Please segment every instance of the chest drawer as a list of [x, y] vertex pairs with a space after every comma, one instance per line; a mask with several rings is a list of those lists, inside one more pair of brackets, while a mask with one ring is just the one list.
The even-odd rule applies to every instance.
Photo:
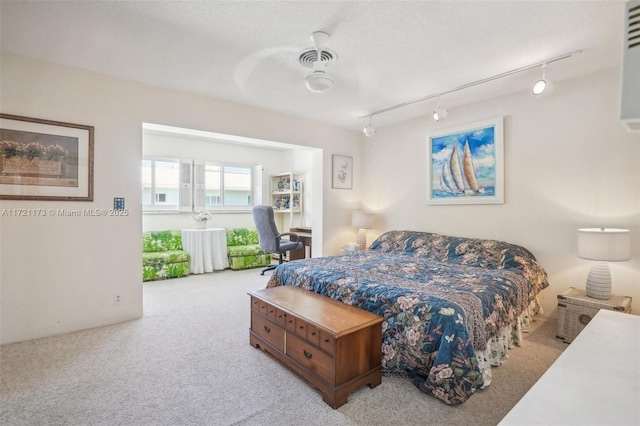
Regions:
[[285, 332], [282, 328], [255, 312], [251, 312], [251, 329], [260, 337], [275, 347], [278, 351], [284, 351], [285, 345]]
[[309, 324], [308, 323], [307, 330], [307, 341], [317, 346], [320, 346], [320, 330], [315, 325]]
[[286, 314], [281, 310], [276, 308], [275, 315], [275, 319], [276, 323], [282, 327], [284, 329], [286, 325]]
[[286, 351], [287, 355], [296, 361], [301, 365], [326, 381], [332, 384], [335, 382], [335, 359], [311, 344], [289, 333], [286, 343]]
[[334, 409], [347, 403], [349, 393], [367, 384], [372, 388], [381, 384], [381, 325], [383, 318], [369, 312], [361, 310], [307, 290], [293, 286], [285, 285], [251, 292], [251, 327], [249, 335], [250, 344], [271, 354], [320, 390], [323, 400]]
[[300, 318], [296, 318], [296, 326], [295, 333], [302, 339], [306, 339], [307, 337], [308, 323]]
[[335, 350], [336, 342], [335, 338], [330, 334], [324, 331], [320, 330], [319, 335], [319, 346], [326, 351], [331, 354], [335, 354]]

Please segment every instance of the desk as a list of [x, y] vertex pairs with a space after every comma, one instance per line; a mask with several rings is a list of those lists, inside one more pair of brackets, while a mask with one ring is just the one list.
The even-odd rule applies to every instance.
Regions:
[[638, 405], [640, 398], [640, 316], [602, 309], [593, 318], [547, 371], [502, 420], [498, 425], [640, 425], [640, 409]]
[[226, 244], [226, 230], [223, 228], [211, 228], [207, 229], [185, 229], [181, 230], [183, 250], [190, 254], [190, 268], [192, 274], [198, 274], [217, 270], [221, 270], [229, 267]]
[[312, 234], [312, 228], [307, 228], [299, 227], [297, 228], [290, 228], [290, 232], [297, 234], [299, 238], [299, 241], [303, 244], [302, 248], [295, 250], [291, 250], [289, 253], [289, 260], [304, 259], [311, 256]]

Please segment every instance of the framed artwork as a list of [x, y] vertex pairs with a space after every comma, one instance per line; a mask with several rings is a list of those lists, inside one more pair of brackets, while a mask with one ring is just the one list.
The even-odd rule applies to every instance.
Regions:
[[338, 155], [332, 155], [332, 188], [343, 189], [352, 189], [353, 171], [353, 157]]
[[504, 162], [503, 117], [494, 119], [448, 129], [429, 136], [427, 144], [427, 204], [440, 205], [465, 204], [504, 204]]
[[93, 201], [93, 154], [94, 128], [90, 126], [17, 116], [6, 114], [0, 114], [0, 199], [17, 200]]

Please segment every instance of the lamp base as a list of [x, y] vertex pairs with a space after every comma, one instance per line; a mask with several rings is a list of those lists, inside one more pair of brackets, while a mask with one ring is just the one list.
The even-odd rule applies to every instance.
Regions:
[[586, 293], [588, 297], [604, 300], [611, 298], [612, 290], [610, 270], [607, 262], [594, 262], [589, 272], [586, 284]]
[[358, 244], [358, 250], [360, 251], [365, 250], [367, 249], [366, 236], [366, 230], [364, 229], [360, 229], [357, 235], [356, 240], [356, 244]]

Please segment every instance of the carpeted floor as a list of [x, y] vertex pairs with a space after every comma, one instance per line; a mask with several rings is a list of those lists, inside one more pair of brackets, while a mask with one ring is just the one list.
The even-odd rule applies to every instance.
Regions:
[[555, 339], [555, 321], [538, 320], [525, 338], [524, 347], [511, 350], [509, 362], [493, 370], [493, 383], [460, 406], [450, 407], [414, 387], [409, 379], [383, 377], [382, 384], [374, 389], [364, 387], [352, 393], [347, 404], [334, 411], [323, 402], [320, 393], [269, 355], [249, 345], [249, 290], [264, 288], [269, 276], [259, 276], [259, 270], [237, 271], [226, 270], [218, 272], [144, 284], [144, 317], [139, 320], [57, 336], [0, 346], [0, 424], [5, 425], [394, 425], [496, 425], [560, 354], [566, 345]]

